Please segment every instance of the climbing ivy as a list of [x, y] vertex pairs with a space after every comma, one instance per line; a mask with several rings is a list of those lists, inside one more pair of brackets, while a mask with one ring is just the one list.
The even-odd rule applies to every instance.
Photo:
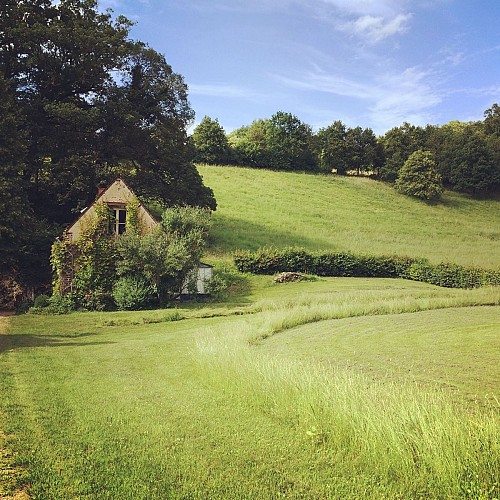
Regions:
[[65, 238], [61, 241], [56, 241], [52, 247], [51, 262], [55, 274], [53, 295], [64, 295], [69, 294], [77, 308], [92, 309], [103, 309], [111, 302], [111, 291], [116, 278], [116, 250], [114, 240], [109, 234], [109, 225], [112, 212], [105, 203], [96, 203], [94, 212], [84, 223], [78, 241], [72, 242]]
[[53, 243], [51, 255], [51, 263], [54, 275], [52, 300], [57, 302], [64, 298], [65, 307], [70, 302], [73, 309], [101, 310], [113, 304], [113, 291], [118, 279], [134, 278], [136, 283], [138, 277], [148, 279], [152, 289], [156, 291], [158, 300], [161, 304], [178, 293], [187, 275], [196, 265], [203, 252], [207, 236], [210, 215], [208, 211], [189, 207], [174, 207], [165, 212], [162, 222], [149, 232], [140, 216], [140, 201], [134, 197], [126, 205], [127, 214], [125, 234], [119, 235], [110, 235], [109, 229], [114, 213], [107, 205], [101, 202], [96, 204], [92, 214], [85, 219], [80, 235], [75, 242], [66, 237]]

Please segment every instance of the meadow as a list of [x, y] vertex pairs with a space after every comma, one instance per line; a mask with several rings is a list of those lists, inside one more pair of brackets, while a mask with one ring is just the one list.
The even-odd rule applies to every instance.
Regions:
[[[398, 279], [324, 278], [315, 281], [275, 284], [270, 276], [240, 276], [224, 302], [179, 303], [169, 309], [131, 312], [81, 312], [58, 316], [23, 315], [0, 319], [0, 498], [25, 494], [35, 498], [159, 498], [498, 498], [500, 494], [500, 369], [500, 289], [491, 287], [471, 290], [449, 289]], [[206, 183], [214, 188], [218, 203], [208, 260], [228, 268], [232, 249], [278, 244], [374, 253], [407, 254], [497, 268], [500, 258], [496, 239], [500, 216], [494, 201], [476, 201], [449, 194], [442, 207], [415, 203], [368, 179], [338, 179], [220, 167], [201, 167]], [[377, 195], [354, 199], [364, 183]], [[300, 187], [318, 192], [298, 202]], [[437, 235], [439, 219], [451, 224]], [[354, 226], [347, 232], [350, 204]], [[257, 192], [250, 192], [261, 175]]]
[[427, 258], [434, 263], [446, 261], [467, 266], [476, 266], [497, 269], [500, 263], [500, 203], [496, 200], [475, 200], [467, 196], [447, 191], [439, 203], [431, 204], [401, 195], [389, 185], [366, 178], [289, 173], [225, 166], [201, 165], [199, 169], [205, 183], [214, 190], [219, 209], [214, 213], [214, 226], [212, 234], [212, 251], [217, 256], [223, 256], [238, 247], [253, 250], [266, 245], [302, 247], [311, 250], [349, 251], [369, 255], [396, 255]]

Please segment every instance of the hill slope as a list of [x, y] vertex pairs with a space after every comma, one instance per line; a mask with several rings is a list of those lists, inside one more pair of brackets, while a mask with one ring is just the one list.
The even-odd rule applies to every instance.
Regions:
[[449, 261], [460, 264], [496, 268], [500, 265], [500, 202], [493, 200], [474, 200], [458, 193], [446, 192], [441, 203], [433, 205], [401, 195], [388, 185], [365, 178], [326, 176], [240, 168], [236, 167], [200, 165], [199, 169], [205, 183], [213, 189], [218, 203], [212, 235], [211, 252], [216, 255], [225, 254], [237, 248], [255, 249], [261, 246], [299, 246], [314, 250], [350, 251], [365, 254], [392, 254], [425, 257], [434, 262]]

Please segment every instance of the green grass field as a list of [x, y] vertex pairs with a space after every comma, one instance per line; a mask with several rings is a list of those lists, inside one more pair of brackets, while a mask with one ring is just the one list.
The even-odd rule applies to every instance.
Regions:
[[[397, 279], [330, 278], [276, 285], [270, 276], [243, 276], [226, 301], [218, 303], [181, 303], [164, 310], [0, 318], [0, 498], [80, 499], [249, 498], [330, 498], [348, 499], [454, 498], [487, 499], [500, 498], [500, 287], [462, 290]], [[448, 193], [442, 205], [428, 205], [402, 197], [386, 186], [372, 181], [219, 167], [201, 167], [206, 183], [214, 188], [219, 204], [208, 258], [227, 266], [231, 249], [276, 245], [299, 245], [311, 249], [333, 249], [376, 254], [404, 254], [498, 268], [499, 202], [474, 200]]]
[[449, 261], [462, 265], [498, 268], [500, 261], [500, 202], [493, 200], [474, 200], [461, 194], [446, 192], [441, 203], [430, 204], [399, 194], [389, 185], [366, 178], [347, 177], [278, 172], [234, 167], [208, 166], [202, 165], [199, 169], [205, 181], [214, 191], [219, 206], [214, 215], [214, 225], [211, 251], [216, 254], [224, 254], [236, 248], [255, 249], [265, 245], [286, 246], [298, 246], [313, 250], [333, 250], [375, 255], [397, 255], [427, 258], [433, 262]]

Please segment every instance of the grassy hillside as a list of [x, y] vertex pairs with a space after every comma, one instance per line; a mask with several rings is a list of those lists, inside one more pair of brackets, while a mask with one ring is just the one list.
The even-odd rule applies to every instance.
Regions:
[[[22, 316], [9, 318], [10, 324], [0, 335], [0, 429], [0, 496], [8, 495], [25, 484], [33, 498], [354, 498], [492, 498], [498, 495], [497, 473], [500, 466], [499, 421], [494, 397], [498, 397], [497, 341], [499, 289], [453, 290], [400, 280], [329, 278], [320, 281], [274, 285], [270, 277], [252, 277], [237, 301], [223, 305], [191, 304], [170, 310], [111, 313], [75, 313], [65, 316]], [[2, 457], [8, 457], [9, 468], [2, 467]]]
[[391, 254], [425, 257], [433, 262], [450, 261], [458, 264], [497, 268], [500, 264], [500, 202], [492, 200], [474, 200], [464, 195], [446, 192], [441, 203], [430, 204], [401, 195], [388, 185], [365, 178], [311, 175], [298, 173], [290, 173], [222, 166], [203, 166], [198, 167], [205, 183], [213, 189], [218, 203], [218, 209], [215, 214], [211, 250], [215, 254], [225, 254], [236, 248], [254, 249], [267, 245], [304, 247], [309, 249], [349, 251], [366, 254]]

